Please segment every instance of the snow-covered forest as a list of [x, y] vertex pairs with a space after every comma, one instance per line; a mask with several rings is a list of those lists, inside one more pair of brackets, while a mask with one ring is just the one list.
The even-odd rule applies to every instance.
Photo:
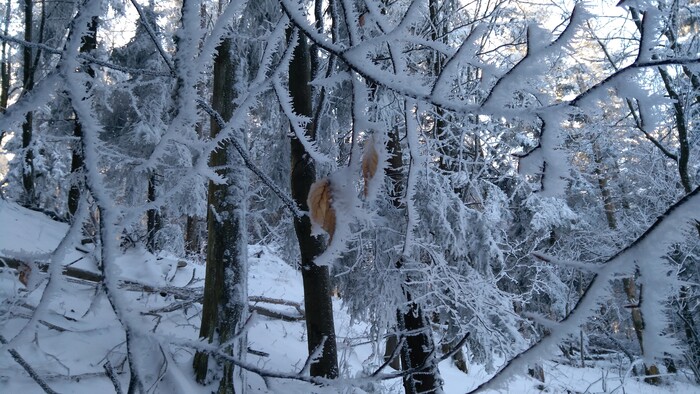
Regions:
[[545, 1], [487, 0], [3, 0], [0, 9], [0, 393], [469, 393], [473, 392], [688, 393], [700, 391], [700, 0]]

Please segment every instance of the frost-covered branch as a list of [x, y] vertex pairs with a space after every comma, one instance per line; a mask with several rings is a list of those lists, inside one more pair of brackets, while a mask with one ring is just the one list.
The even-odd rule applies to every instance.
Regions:
[[[94, 64], [125, 73], [135, 75], [162, 76], [168, 77], [173, 75], [170, 73], [150, 69], [132, 68], [123, 66], [97, 58], [86, 53], [79, 53], [77, 57], [90, 63]], [[34, 48], [42, 50], [44, 52], [56, 55], [61, 55], [64, 51], [42, 43], [29, 42], [18, 38], [0, 33], [0, 41], [4, 41], [14, 43], [22, 46]]]
[[120, 323], [125, 331], [130, 373], [130, 391], [145, 392], [147, 371], [149, 367], [154, 367], [151, 362], [146, 362], [143, 357], [143, 351], [149, 347], [143, 334], [132, 319], [130, 301], [123, 298], [119, 291], [118, 277], [121, 270], [117, 265], [116, 259], [119, 253], [119, 242], [123, 225], [121, 221], [123, 214], [107, 188], [104, 175], [100, 170], [100, 142], [99, 137], [102, 127], [93, 114], [92, 107], [93, 98], [88, 94], [85, 75], [75, 72], [79, 66], [78, 57], [80, 42], [91, 19], [100, 13], [100, 1], [89, 1], [79, 15], [73, 22], [74, 33], [67, 44], [60, 68], [72, 106], [81, 124], [83, 131], [81, 140], [85, 162], [85, 176], [87, 189], [95, 201], [100, 213], [99, 231], [101, 244], [101, 262], [100, 267], [103, 278], [103, 289]]
[[57, 71], [53, 71], [36, 83], [33, 89], [29, 92], [21, 96], [18, 101], [8, 107], [0, 116], [0, 127], [3, 130], [9, 130], [13, 129], [15, 125], [23, 122], [25, 117], [28, 112], [32, 111], [36, 108], [44, 106], [53, 99], [55, 93], [60, 87], [61, 77]]
[[[273, 88], [282, 109], [292, 127], [295, 136], [301, 143], [304, 147], [305, 151], [318, 163], [329, 163], [333, 161], [318, 150], [318, 145], [315, 141], [309, 140], [306, 134], [306, 124], [311, 121], [309, 118], [296, 114], [292, 106], [292, 99], [287, 90], [282, 85], [279, 75], [273, 76]], [[293, 33], [293, 37], [296, 37], [296, 33]]]
[[103, 368], [108, 377], [112, 383], [115, 389], [115, 393], [118, 394], [122, 394], [121, 384], [118, 379], [115, 372], [112, 367], [110, 362], [106, 361], [104, 365], [103, 363]]
[[406, 194], [404, 200], [407, 218], [406, 233], [402, 250], [402, 255], [405, 259], [415, 251], [411, 250], [415, 242], [414, 228], [420, 224], [420, 219], [415, 204], [415, 197], [418, 174], [421, 172], [425, 163], [419, 150], [418, 131], [418, 124], [415, 118], [416, 104], [412, 101], [405, 102], [405, 113], [407, 136], [409, 152], [409, 161], [406, 185]]
[[[626, 274], [634, 270], [635, 263], [647, 272], [646, 277], [652, 276], [657, 278], [646, 278], [651, 282], [643, 287], [658, 287], [652, 291], [659, 293], [654, 300], [647, 300], [642, 311], [647, 316], [653, 316], [652, 312], [662, 308], [660, 294], [667, 295], [663, 290], [664, 284], [657, 281], [667, 282], [662, 256], [667, 252], [667, 248], [674, 242], [681, 240], [690, 222], [700, 220], [700, 186], [669, 208], [640, 236], [626, 248], [620, 251], [601, 265], [599, 271], [588, 284], [581, 297], [568, 315], [559, 322], [552, 322], [550, 330], [532, 346], [507, 362], [493, 377], [470, 392], [474, 393], [503, 386], [511, 378], [526, 369], [528, 364], [536, 363], [567, 336], [578, 331], [580, 326], [598, 311], [598, 305], [610, 292], [609, 282], [622, 274]], [[654, 358], [663, 356], [664, 351], [669, 352], [668, 342], [660, 340], [664, 326], [663, 318], [660, 323], [651, 325], [645, 328], [645, 351]]]
[[207, 67], [214, 56], [216, 49], [226, 34], [229, 34], [228, 29], [235, 18], [237, 12], [248, 3], [248, 0], [234, 0], [226, 2], [225, 10], [220, 14], [208, 36], [203, 40], [196, 67], [199, 68]]
[[575, 34], [578, 30], [583, 21], [588, 15], [581, 4], [576, 4], [572, 12], [565, 30], [554, 40], [543, 46], [540, 42], [545, 40], [538, 28], [531, 25], [528, 31], [528, 50], [526, 55], [514, 66], [507, 71], [505, 75], [501, 76], [485, 98], [482, 104], [482, 108], [492, 108], [497, 105], [502, 105], [504, 96], [500, 91], [512, 81], [518, 81], [523, 76], [522, 72], [532, 73], [535, 69], [539, 68], [540, 72], [546, 71], [540, 64], [543, 58], [559, 52], [574, 39]]
[[[16, 349], [11, 348], [7, 350], [15, 361], [19, 364], [38, 385], [43, 389], [45, 393], [50, 394], [59, 394], [51, 388], [39, 375], [23, 357], [15, 350]], [[4, 337], [0, 334], [0, 344], [4, 345], [8, 344]]]
[[[54, 299], [63, 286], [63, 272], [64, 268], [63, 263], [69, 249], [78, 242], [82, 234], [82, 225], [88, 214], [87, 203], [83, 200], [81, 200], [74, 222], [66, 233], [50, 256], [49, 263], [47, 264], [48, 280], [37, 306], [29, 320], [9, 342], [0, 346], [0, 352], [19, 343], [30, 340], [36, 332], [36, 327], [45, 317], [49, 310], [49, 300]], [[39, 274], [35, 272], [28, 275], [36, 275]]]
[[[318, 33], [306, 19], [300, 5], [292, 0], [280, 0], [283, 9], [290, 19], [291, 23], [299, 29], [318, 47], [341, 60], [350, 68], [370, 83], [382, 86], [403, 96], [461, 114], [476, 114], [485, 112], [485, 106], [440, 99], [431, 93], [435, 85], [420, 83], [415, 79], [407, 80], [396, 71], [392, 73], [375, 66], [363, 56], [355, 56], [356, 48], [365, 44], [361, 43], [354, 47], [346, 48], [330, 42], [327, 38]], [[700, 64], [700, 58], [670, 58], [661, 60], [639, 61], [621, 69], [608, 76], [589, 89], [573, 99], [560, 104], [543, 106], [533, 112], [544, 115], [567, 106], [577, 106], [607, 87], [614, 81], [651, 67]], [[582, 6], [577, 5], [566, 29], [558, 38], [543, 47], [537, 47], [537, 40], [533, 39], [529, 51], [529, 55], [519, 63], [518, 69], [538, 65], [542, 58], [556, 50], [563, 48], [573, 37], [587, 13]], [[502, 82], [500, 78], [491, 91], [490, 97], [494, 96], [493, 92], [502, 90], [501, 86], [508, 81]], [[485, 101], [490, 113], [497, 110], [491, 103], [498, 100], [489, 98]], [[506, 79], [513, 80], [518, 73], [513, 70], [506, 73]], [[509, 113], [507, 108], [498, 108], [498, 113]], [[374, 41], [386, 40], [386, 36], [382, 38], [373, 38]], [[448, 78], [439, 74], [438, 80]], [[392, 42], [404, 39], [396, 37]], [[468, 45], [472, 41], [468, 40], [464, 45]], [[463, 51], [461, 47], [456, 52]]]
[[165, 62], [169, 69], [172, 74], [175, 74], [175, 68], [172, 60], [163, 48], [153, 28], [150, 23], [150, 20], [145, 13], [139, 3], [135, 0], [130, 0], [132, 4], [136, 10], [139, 16], [139, 21], [146, 30], [153, 43], [161, 57]]
[[[298, 208], [290, 196], [283, 192], [275, 182], [253, 163], [245, 149], [240, 145], [240, 141], [235, 138], [230, 138], [232, 145], [241, 156], [246, 166], [266, 185], [278, 196], [294, 216], [301, 217], [303, 214]], [[221, 129], [220, 134], [229, 126], [218, 113], [204, 100], [198, 97], [197, 102], [217, 123]]]

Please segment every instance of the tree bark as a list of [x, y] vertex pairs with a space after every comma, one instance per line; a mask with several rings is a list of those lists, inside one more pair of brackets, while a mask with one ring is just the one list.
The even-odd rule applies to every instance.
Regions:
[[[320, 351], [319, 357], [310, 366], [310, 375], [336, 379], [338, 372], [337, 353], [331, 295], [331, 286], [328, 267], [315, 265], [314, 259], [323, 252], [324, 247], [320, 238], [311, 235], [311, 225], [309, 217], [305, 215], [294, 219], [294, 225], [301, 256], [301, 271], [303, 280], [308, 338], [308, 349], [310, 354]], [[295, 111], [301, 115], [312, 117], [312, 95], [310, 85], [310, 55], [306, 37], [301, 34], [290, 65], [289, 76], [289, 89]], [[315, 180], [316, 173], [315, 164], [297, 137], [291, 137], [291, 186], [292, 198], [302, 211], [308, 211], [307, 199], [310, 187]], [[314, 140], [313, 129], [310, 124], [306, 129], [309, 139]]]
[[[155, 209], [149, 209], [147, 212], [147, 245], [148, 249], [151, 253], [155, 253], [159, 247], [157, 240], [157, 233], [160, 229], [161, 223], [159, 210]], [[147, 201], [150, 203], [154, 202], [156, 199], [157, 173], [151, 172], [148, 180]]]
[[[398, 328], [405, 340], [400, 353], [402, 371], [413, 371], [405, 375], [403, 379], [405, 394], [430, 393], [435, 393], [439, 391], [441, 386], [435, 361], [435, 352], [431, 329], [428, 321], [419, 305], [413, 301], [413, 297], [410, 291], [410, 278], [403, 273], [405, 282], [402, 287], [404, 298], [406, 302], [406, 310], [397, 309], [397, 322]], [[390, 134], [387, 148], [390, 156], [386, 172], [391, 182], [390, 198], [395, 208], [403, 209], [402, 201], [404, 176], [402, 171], [403, 163], [398, 129], [394, 129]], [[396, 267], [400, 273], [404, 262], [400, 258], [396, 263]], [[390, 352], [390, 345], [388, 341], [386, 352]]]
[[[22, 146], [24, 154], [24, 159], [22, 173], [22, 182], [24, 190], [24, 205], [30, 207], [36, 207], [36, 194], [34, 186], [34, 157], [32, 144], [33, 120], [33, 114], [31, 111], [26, 114], [25, 120], [22, 126]], [[34, 81], [33, 52], [31, 47], [25, 46], [23, 49], [23, 93], [25, 94], [29, 92], [33, 89]], [[24, 40], [28, 42], [32, 42], [33, 36], [33, 0], [24, 0]]]
[[[216, 184], [210, 180], [208, 190], [208, 201], [207, 224], [208, 233], [206, 273], [200, 337], [208, 339], [210, 343], [217, 339], [221, 344], [237, 338], [229, 352], [239, 360], [244, 360], [246, 345], [246, 337], [242, 329], [248, 312], [247, 301], [247, 280], [246, 173], [242, 166], [240, 156], [227, 143], [212, 154], [210, 166], [217, 169], [218, 174], [228, 180], [229, 184]], [[220, 45], [214, 66], [213, 98], [212, 107], [219, 112], [225, 121], [230, 120], [233, 112], [235, 66], [231, 58], [231, 38], [225, 38]], [[224, 363], [218, 393], [235, 393], [234, 383], [243, 385], [241, 371], [231, 363]], [[198, 383], [205, 383], [208, 369], [208, 354], [199, 351], [194, 358], [194, 368]], [[220, 131], [218, 123], [212, 118], [211, 134], [214, 138]]]
[[185, 232], [185, 251], [191, 254], [198, 254], [200, 250], [200, 246], [199, 225], [200, 219], [196, 216], [192, 215], [188, 215], [186, 219]]
[[404, 376], [403, 382], [405, 394], [434, 393], [439, 392], [441, 384], [438, 377], [435, 350], [430, 326], [422, 311], [421, 306], [414, 302], [409, 289], [405, 285], [404, 290], [405, 298], [408, 303], [408, 308], [406, 312], [398, 312], [399, 323], [406, 337], [405, 344], [401, 351], [401, 359], [403, 370], [407, 372], [412, 371]]
[[682, 318], [684, 331], [688, 341], [689, 353], [687, 357], [693, 371], [694, 371], [696, 383], [700, 383], [700, 337], [696, 329], [692, 312], [691, 312], [688, 299], [689, 295], [689, 290], [687, 286], [682, 286], [680, 290], [678, 302], [679, 302], [679, 314]]
[[[84, 164], [83, 156], [80, 141], [82, 138], [82, 126], [76, 114], [73, 132], [73, 136], [75, 140], [72, 152], [71, 161], [71, 167], [72, 181], [68, 196], [68, 210], [71, 218], [76, 214], [82, 188], [79, 174]], [[95, 50], [97, 46], [97, 29], [98, 17], [93, 17], [88, 27], [88, 33], [82, 39], [82, 43], [80, 49], [80, 53], [89, 53]], [[95, 71], [91, 66], [87, 65], [84, 70], [91, 78], [95, 78]]]
[[596, 176], [598, 185], [603, 201], [603, 205], [608, 226], [612, 230], [617, 230], [617, 223], [615, 215], [616, 208], [610, 191], [608, 177], [605, 170], [601, 153], [597, 143], [593, 141], [592, 145], [594, 165], [594, 175]]
[[[10, 62], [8, 61], [7, 42], [3, 40], [1, 49], [0, 70], [0, 111], [4, 112], [8, 105], [11, 73], [10, 70]], [[11, 12], [11, 8], [12, 4], [11, 0], [7, 0], [6, 6], [3, 30], [3, 34], [7, 36], [9, 32], [9, 27]], [[1, 143], [2, 138], [0, 138]]]

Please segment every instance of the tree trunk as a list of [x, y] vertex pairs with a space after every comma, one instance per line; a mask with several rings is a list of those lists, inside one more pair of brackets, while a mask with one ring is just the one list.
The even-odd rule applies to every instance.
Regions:
[[[592, 148], [593, 152], [594, 172], [603, 201], [603, 206], [609, 230], [617, 230], [617, 223], [615, 215], [616, 209], [615, 205], [612, 199], [612, 194], [608, 186], [608, 178], [603, 163], [603, 159], [597, 143], [593, 142]], [[644, 319], [638, 304], [637, 288], [634, 276], [622, 279], [623, 288], [628, 300], [632, 305], [631, 312], [632, 323], [642, 354], [643, 352], [643, 341]], [[644, 375], [658, 375], [658, 368], [654, 365], [648, 366], [644, 365]], [[644, 379], [649, 383], [656, 384], [660, 383], [658, 377]], [[583, 346], [580, 351], [583, 353]]]
[[185, 251], [190, 254], [198, 254], [200, 250], [200, 246], [199, 225], [200, 219], [193, 215], [188, 215], [186, 219], [185, 238]]
[[[10, 84], [11, 75], [10, 68], [10, 63], [8, 59], [7, 42], [3, 40], [1, 49], [0, 70], [0, 111], [4, 112], [8, 104]], [[11, 12], [11, 8], [12, 4], [11, 0], [6, 1], [6, 9], [4, 21], [3, 33], [6, 37], [9, 33], [9, 27]], [[2, 138], [0, 138], [1, 143]]]
[[696, 383], [700, 383], [700, 337], [697, 331], [692, 312], [691, 312], [688, 299], [689, 295], [689, 290], [687, 286], [681, 286], [679, 297], [680, 309], [679, 314], [682, 318], [684, 330], [688, 343], [689, 352], [687, 358], [695, 375]]
[[[71, 158], [71, 167], [72, 181], [68, 196], [68, 209], [71, 219], [77, 210], [81, 192], [81, 182], [79, 173], [84, 165], [84, 161], [80, 141], [82, 138], [82, 127], [76, 114], [73, 132], [73, 136], [75, 140]], [[82, 39], [80, 53], [89, 53], [95, 50], [97, 46], [97, 29], [98, 17], [93, 17], [88, 27], [88, 33]], [[91, 78], [95, 78], [95, 71], [91, 66], [87, 65], [84, 70]]]
[[[246, 345], [246, 336], [242, 331], [245, 319], [248, 313], [247, 302], [247, 251], [246, 206], [247, 178], [239, 155], [227, 143], [212, 154], [210, 166], [217, 169], [218, 174], [228, 180], [229, 184], [219, 184], [209, 181], [207, 223], [208, 235], [205, 284], [200, 337], [208, 339], [210, 343], [216, 339], [220, 343], [224, 343], [238, 336], [229, 353], [239, 360], [244, 360]], [[231, 56], [231, 38], [225, 38], [219, 46], [214, 66], [213, 98], [212, 107], [219, 112], [225, 121], [230, 120], [233, 110], [235, 69]], [[218, 393], [235, 393], [234, 383], [244, 385], [242, 372], [231, 363], [224, 363]], [[194, 358], [194, 369], [198, 383], [205, 383], [208, 369], [208, 354], [199, 351]], [[211, 129], [212, 139], [221, 131], [217, 122], [212, 118]], [[244, 146], [243, 138], [234, 136], [239, 139]]]
[[404, 289], [404, 295], [408, 305], [408, 310], [404, 313], [398, 312], [399, 324], [406, 336], [406, 340], [401, 352], [401, 361], [404, 372], [413, 371], [405, 375], [403, 381], [404, 389], [406, 394], [430, 393], [438, 393], [441, 385], [438, 376], [434, 345], [430, 326], [419, 305], [413, 301], [407, 285]]
[[[435, 139], [440, 142], [438, 150], [440, 154], [438, 165], [441, 170], [448, 172], [456, 172], [460, 170], [456, 164], [462, 160], [459, 154], [460, 148], [453, 136], [454, 132], [449, 128], [448, 113], [438, 106], [434, 108], [435, 115], [433, 127], [433, 134]], [[431, 25], [431, 39], [436, 42], [440, 42], [447, 45], [448, 28], [445, 13], [450, 12], [452, 8], [448, 3], [452, 0], [429, 0], [428, 8]], [[468, 373], [467, 359], [462, 349], [457, 349], [452, 356], [452, 360], [455, 366], [464, 373]], [[436, 51], [430, 60], [434, 77], [438, 75], [443, 71], [445, 56]], [[453, 191], [464, 199], [468, 191], [462, 186], [453, 184]], [[452, 341], [443, 345], [443, 350], [450, 351], [449, 346], [457, 342]], [[478, 149], [479, 138], [475, 135], [475, 151]], [[450, 329], [454, 329], [454, 321], [448, 321]], [[478, 154], [475, 153], [473, 161], [477, 161]]]
[[[623, 281], [624, 288], [629, 301], [634, 304], [633, 305], [631, 313], [632, 317], [633, 325], [642, 353], [644, 353], [643, 340], [644, 320], [641, 311], [638, 306], [637, 287], [634, 278], [631, 278], [624, 278]], [[660, 383], [660, 378], [652, 375], [659, 375], [659, 370], [657, 366], [652, 364], [648, 366], [645, 363], [644, 368], [644, 375], [651, 376], [644, 379], [647, 383], [656, 385]]]
[[[398, 346], [398, 337], [394, 334], [390, 334], [386, 340], [384, 358], [384, 362], [389, 362], [389, 366], [397, 371], [401, 369], [401, 359], [399, 354], [395, 354], [396, 347]], [[390, 360], [391, 356], [394, 358]]]
[[[36, 207], [36, 194], [34, 186], [34, 155], [32, 146], [33, 116], [33, 112], [27, 112], [22, 128], [22, 146], [24, 154], [24, 160], [22, 172], [22, 182], [24, 190], [24, 205], [30, 207]], [[34, 81], [33, 52], [31, 47], [25, 46], [23, 49], [23, 94], [30, 92], [33, 88]], [[24, 21], [25, 25], [24, 36], [24, 40], [28, 42], [32, 42], [33, 32], [33, 0], [24, 0]]]
[[[311, 235], [311, 225], [309, 216], [295, 217], [294, 224], [301, 256], [301, 271], [303, 280], [308, 338], [308, 349], [310, 354], [320, 351], [319, 357], [310, 366], [310, 375], [334, 378], [338, 377], [337, 353], [331, 295], [331, 286], [328, 266], [317, 266], [314, 262], [315, 257], [323, 252], [323, 244], [320, 238]], [[312, 117], [312, 97], [310, 85], [310, 55], [306, 37], [300, 35], [289, 70], [289, 89], [295, 111], [301, 115]], [[291, 137], [291, 187], [292, 197], [301, 210], [308, 211], [307, 200], [310, 187], [315, 180], [315, 164], [305, 150], [302, 144], [296, 137]], [[313, 128], [308, 125], [306, 134], [313, 134]], [[308, 135], [309, 139], [314, 140], [316, 135]]]
[[617, 230], [617, 223], [615, 215], [616, 208], [612, 198], [612, 194], [608, 186], [608, 178], [603, 163], [603, 159], [601, 156], [600, 150], [597, 143], [593, 141], [592, 145], [594, 164], [595, 164], [594, 171], [603, 200], [604, 211], [605, 213], [608, 226], [611, 230]]
[[[155, 209], [149, 209], [147, 212], [147, 248], [151, 253], [155, 253], [159, 248], [157, 240], [157, 233], [160, 229], [161, 223], [159, 210]], [[150, 203], [154, 202], [156, 199], [157, 173], [151, 172], [148, 180], [147, 201]]]
[[[402, 371], [414, 371], [405, 375], [403, 381], [404, 389], [406, 394], [428, 393], [435, 393], [439, 391], [441, 386], [438, 374], [432, 335], [429, 323], [418, 304], [414, 302], [409, 288], [410, 279], [407, 275], [403, 286], [403, 293], [407, 306], [405, 311], [397, 310], [397, 323], [399, 332], [404, 336], [405, 340], [400, 353]], [[404, 176], [402, 171], [403, 163], [398, 129], [394, 129], [390, 134], [387, 148], [390, 156], [386, 172], [392, 183], [392, 188], [390, 192], [390, 197], [395, 208], [400, 209], [404, 208], [402, 202]], [[400, 271], [404, 263], [399, 259], [396, 263], [396, 268]], [[390, 347], [391, 343], [387, 342], [387, 352], [393, 351]]]

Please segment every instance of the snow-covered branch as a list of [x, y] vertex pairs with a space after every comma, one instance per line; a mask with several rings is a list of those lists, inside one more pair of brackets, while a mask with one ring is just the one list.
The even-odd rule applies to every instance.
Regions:
[[[569, 335], [576, 333], [587, 320], [598, 312], [599, 303], [610, 294], [610, 281], [617, 278], [622, 274], [628, 274], [634, 271], [635, 264], [647, 272], [645, 280], [650, 281], [648, 287], [657, 286], [652, 291], [655, 299], [646, 301], [643, 307], [649, 316], [653, 316], [652, 310], [663, 308], [663, 300], [671, 294], [668, 288], [668, 279], [663, 258], [672, 244], [681, 240], [693, 222], [700, 220], [700, 186], [665, 211], [646, 231], [627, 247], [621, 250], [601, 265], [598, 272], [588, 284], [581, 297], [568, 315], [559, 322], [553, 322], [550, 331], [541, 338], [532, 346], [507, 362], [493, 377], [470, 392], [474, 393], [503, 386], [517, 374], [524, 372], [529, 364], [537, 363]], [[663, 332], [665, 325], [660, 318], [662, 324], [650, 324], [645, 331], [645, 351], [649, 351], [650, 360], [663, 356], [663, 352], [671, 350]]]

